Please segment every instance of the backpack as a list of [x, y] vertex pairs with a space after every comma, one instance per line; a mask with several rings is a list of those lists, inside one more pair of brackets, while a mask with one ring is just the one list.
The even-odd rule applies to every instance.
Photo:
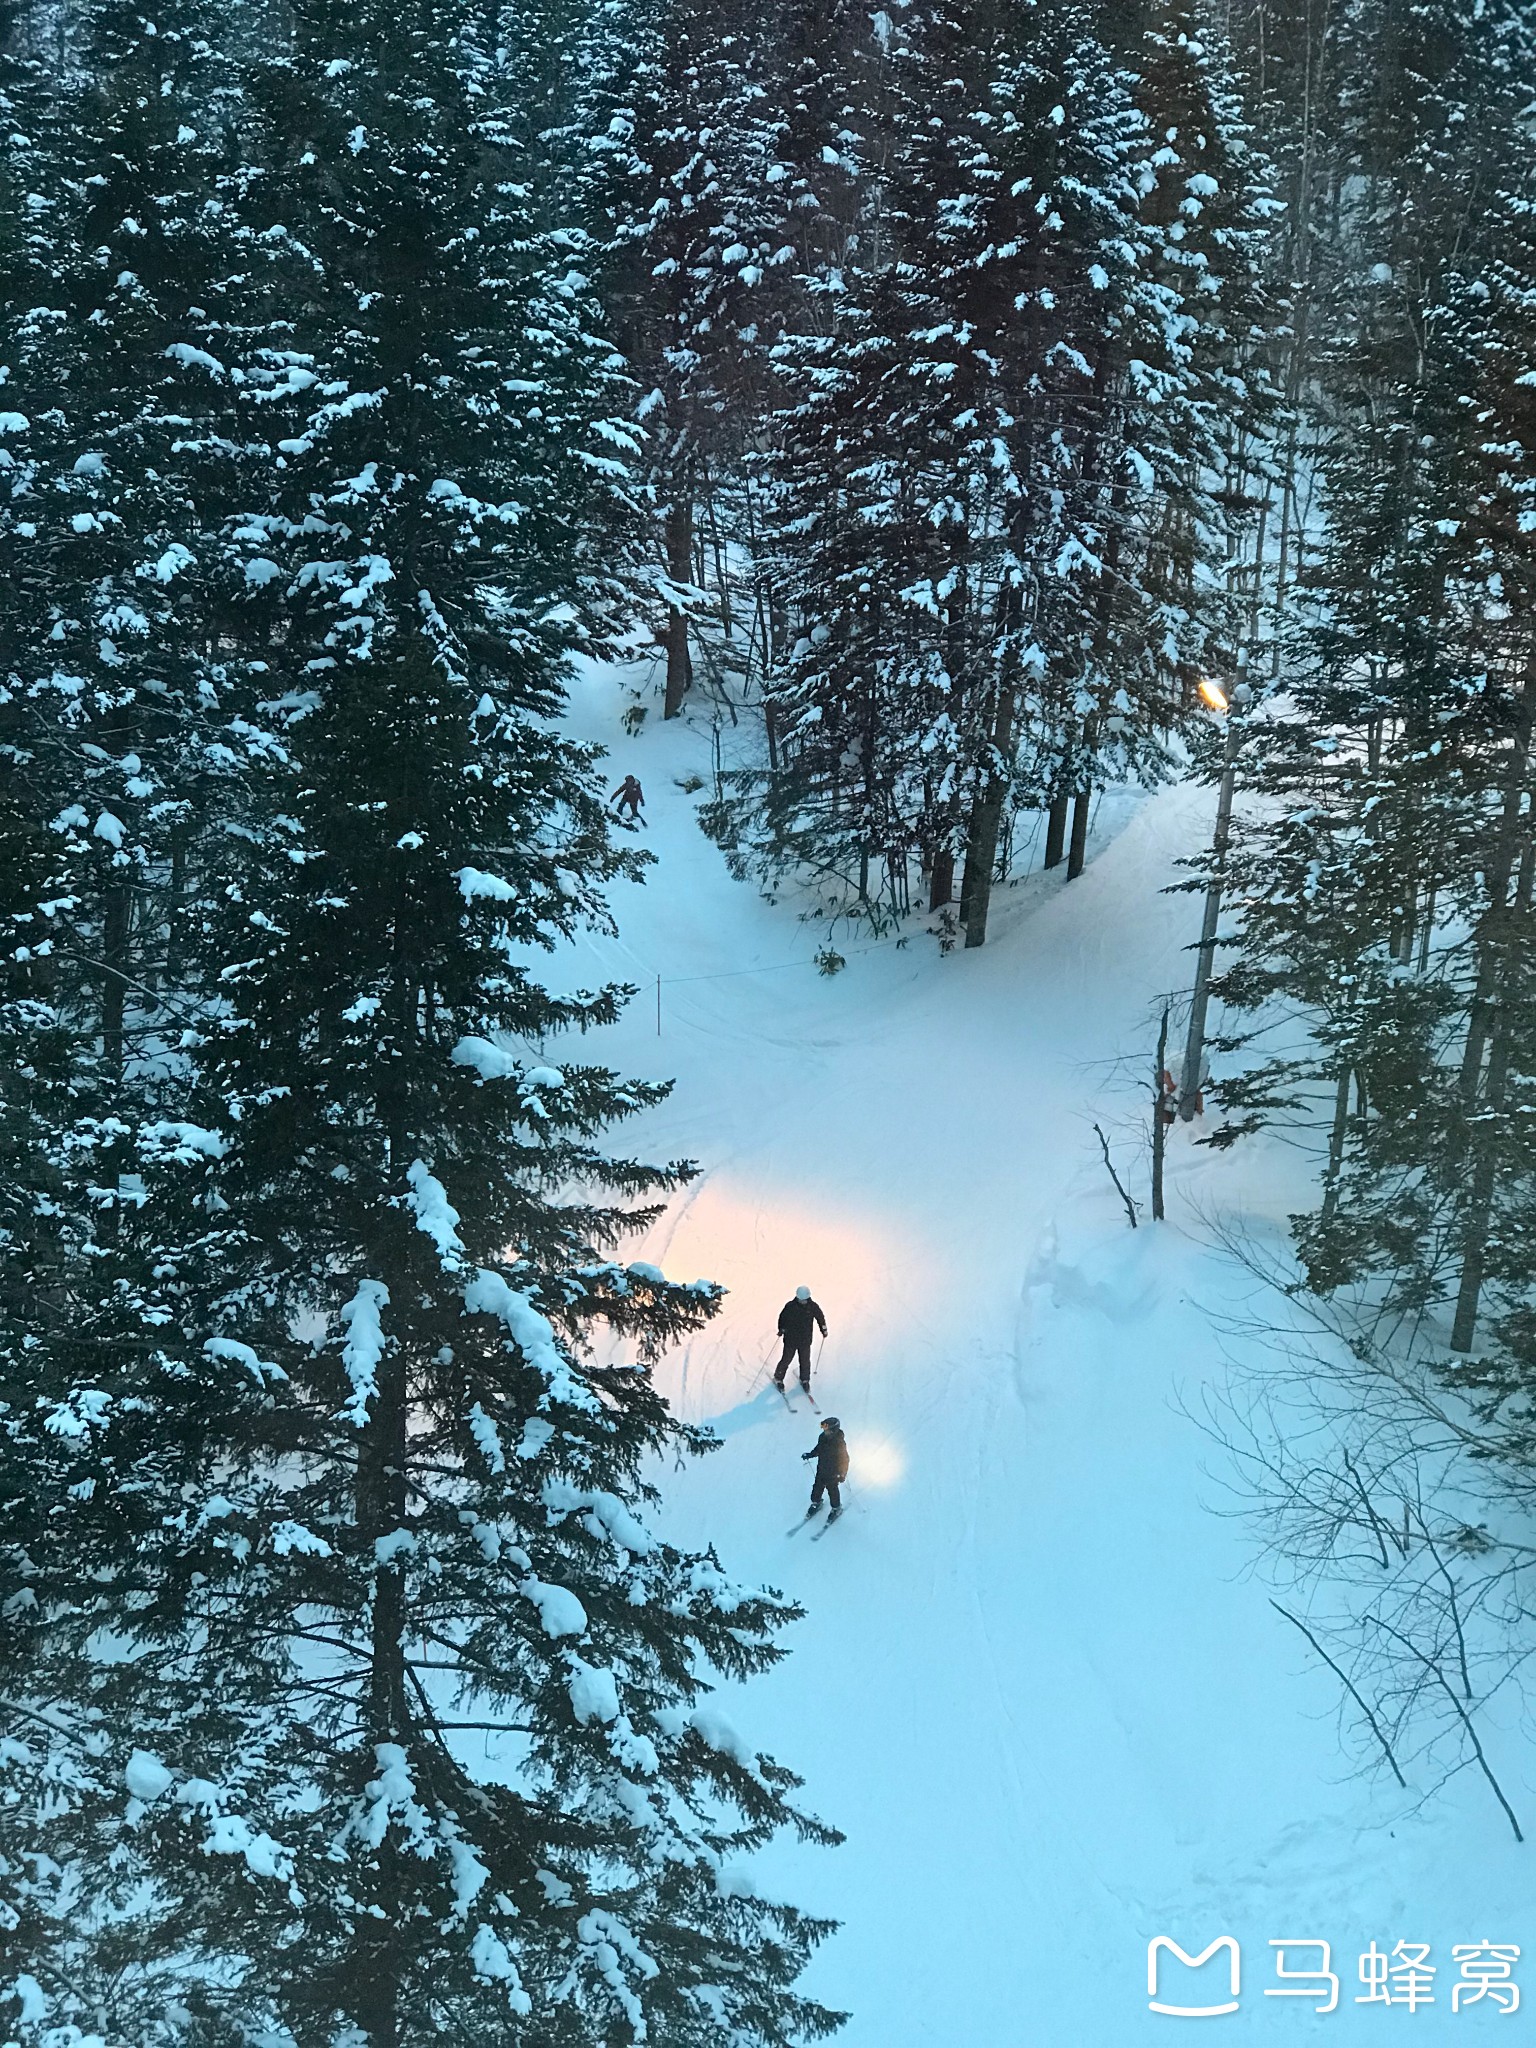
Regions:
[[840, 1482], [847, 1478], [849, 1467], [849, 1457], [845, 1437], [839, 1431], [837, 1439], [837, 1475]]

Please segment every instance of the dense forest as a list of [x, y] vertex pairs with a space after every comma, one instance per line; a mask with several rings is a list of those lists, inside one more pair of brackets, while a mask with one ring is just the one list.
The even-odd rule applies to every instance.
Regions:
[[[773, 2048], [834, 2033], [841, 2017], [793, 1988], [828, 1924], [733, 1882], [735, 1861], [782, 1829], [831, 1843], [788, 1768], [720, 1733], [709, 1685], [767, 1667], [793, 1610], [650, 1532], [656, 1456], [707, 1448], [655, 1393], [645, 1363], [713, 1313], [717, 1296], [623, 1259], [623, 1243], [694, 1171], [626, 1156], [613, 1133], [658, 1091], [535, 1048], [613, 1017], [627, 990], [551, 995], [538, 967], [645, 859], [608, 827], [596, 754], [560, 729], [569, 659], [624, 655], [637, 718], [703, 717], [732, 736], [704, 819], [736, 873], [972, 949], [1028, 845], [1075, 880], [1104, 785], [1201, 774], [1235, 792], [1230, 826], [1189, 871], [1222, 915], [1206, 955], [1223, 1034], [1172, 1079], [1218, 1148], [1266, 1127], [1320, 1133], [1317, 1205], [1294, 1220], [1300, 1271], [1365, 1361], [1421, 1361], [1421, 1398], [1453, 1381], [1470, 1450], [1523, 1507], [1536, 1463], [1536, 754], [1536, 23], [1516, 0], [912, 0], [887, 7], [724, 0], [236, 0], [232, 7], [9, 0], [0, 9], [0, 569], [0, 1909], [15, 2040], [125, 2048], [413, 2048], [430, 2040]], [[524, 1744], [514, 1783], [477, 1776], [462, 1736], [495, 1725]], [[627, 1337], [638, 1365], [598, 1364], [597, 1332]]]

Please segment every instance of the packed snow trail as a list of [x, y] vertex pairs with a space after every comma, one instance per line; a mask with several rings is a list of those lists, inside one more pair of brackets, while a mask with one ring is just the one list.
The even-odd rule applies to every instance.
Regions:
[[[581, 677], [570, 717], [645, 784], [650, 876], [616, 893], [617, 941], [597, 940], [556, 964], [571, 985], [622, 975], [643, 988], [623, 1023], [580, 1049], [638, 1075], [677, 1077], [675, 1095], [628, 1139], [638, 1151], [696, 1157], [704, 1170], [640, 1251], [679, 1278], [712, 1277], [731, 1290], [721, 1317], [661, 1368], [669, 1398], [725, 1439], [720, 1452], [661, 1478], [671, 1533], [716, 1547], [731, 1573], [781, 1586], [809, 1610], [778, 1670], [720, 1702], [745, 1737], [806, 1775], [806, 1801], [849, 1837], [832, 1853], [779, 1845], [753, 1864], [760, 1887], [842, 1920], [806, 1987], [852, 2013], [847, 2048], [1132, 2044], [1180, 2025], [1147, 2008], [1146, 1943], [1164, 1933], [1193, 1955], [1227, 1933], [1244, 1949], [1239, 2033], [1323, 2025], [1310, 2003], [1275, 1997], [1271, 1940], [1329, 1939], [1341, 1988], [1328, 2039], [1375, 2038], [1425, 2014], [1357, 2007], [1356, 1957], [1371, 1943], [1433, 1942], [1443, 1993], [1428, 2026], [1448, 2026], [1452, 1943], [1529, 1940], [1522, 1855], [1468, 1779], [1424, 1812], [1352, 1777], [1336, 1733], [1336, 1684], [1267, 1602], [1249, 1529], [1223, 1513], [1221, 1459], [1188, 1412], [1227, 1369], [1208, 1311], [1254, 1296], [1254, 1283], [1201, 1241], [1197, 1202], [1279, 1232], [1294, 1189], [1260, 1195], [1277, 1155], [1253, 1149], [1218, 1159], [1173, 1138], [1167, 1227], [1129, 1230], [1091, 1128], [1103, 1121], [1132, 1192], [1145, 1193], [1140, 1104], [1123, 1063], [1150, 1066], [1153, 996], [1187, 982], [1196, 904], [1164, 888], [1209, 829], [1210, 792], [1112, 793], [1082, 877], [1034, 876], [998, 894], [986, 948], [942, 957], [918, 924], [908, 947], [843, 938], [847, 968], [829, 979], [807, 964], [821, 933], [730, 878], [677, 779], [708, 771], [708, 740], [680, 724], [623, 734], [613, 679]], [[813, 1388], [823, 1412], [840, 1416], [853, 1460], [843, 1518], [827, 1541], [786, 1542], [786, 1523], [804, 1510], [817, 1420], [792, 1386], [793, 1415], [771, 1385], [778, 1308], [807, 1283], [830, 1323]], [[1221, 1999], [1220, 1957], [1198, 1975], [1174, 1969], [1170, 1995], [1192, 2004]], [[1458, 2029], [1495, 2017], [1486, 2006], [1457, 2015]]]

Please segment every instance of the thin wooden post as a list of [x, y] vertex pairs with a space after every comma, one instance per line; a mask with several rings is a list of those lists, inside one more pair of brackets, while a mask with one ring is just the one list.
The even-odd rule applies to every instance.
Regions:
[[1162, 1014], [1155, 1061], [1153, 1100], [1151, 1211], [1154, 1220], [1165, 1220], [1164, 1193], [1164, 1171], [1168, 1102], [1165, 1082], [1169, 1025], [1169, 1006], [1165, 1004]]

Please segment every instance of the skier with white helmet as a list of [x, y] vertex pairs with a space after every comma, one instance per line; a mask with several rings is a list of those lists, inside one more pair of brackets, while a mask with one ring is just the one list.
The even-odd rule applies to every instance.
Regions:
[[775, 1383], [782, 1391], [790, 1361], [798, 1355], [800, 1384], [808, 1396], [810, 1391], [812, 1329], [818, 1326], [824, 1339], [828, 1331], [824, 1312], [811, 1296], [809, 1288], [802, 1285], [780, 1311], [777, 1324], [778, 1333], [783, 1341], [783, 1351], [774, 1373]]

